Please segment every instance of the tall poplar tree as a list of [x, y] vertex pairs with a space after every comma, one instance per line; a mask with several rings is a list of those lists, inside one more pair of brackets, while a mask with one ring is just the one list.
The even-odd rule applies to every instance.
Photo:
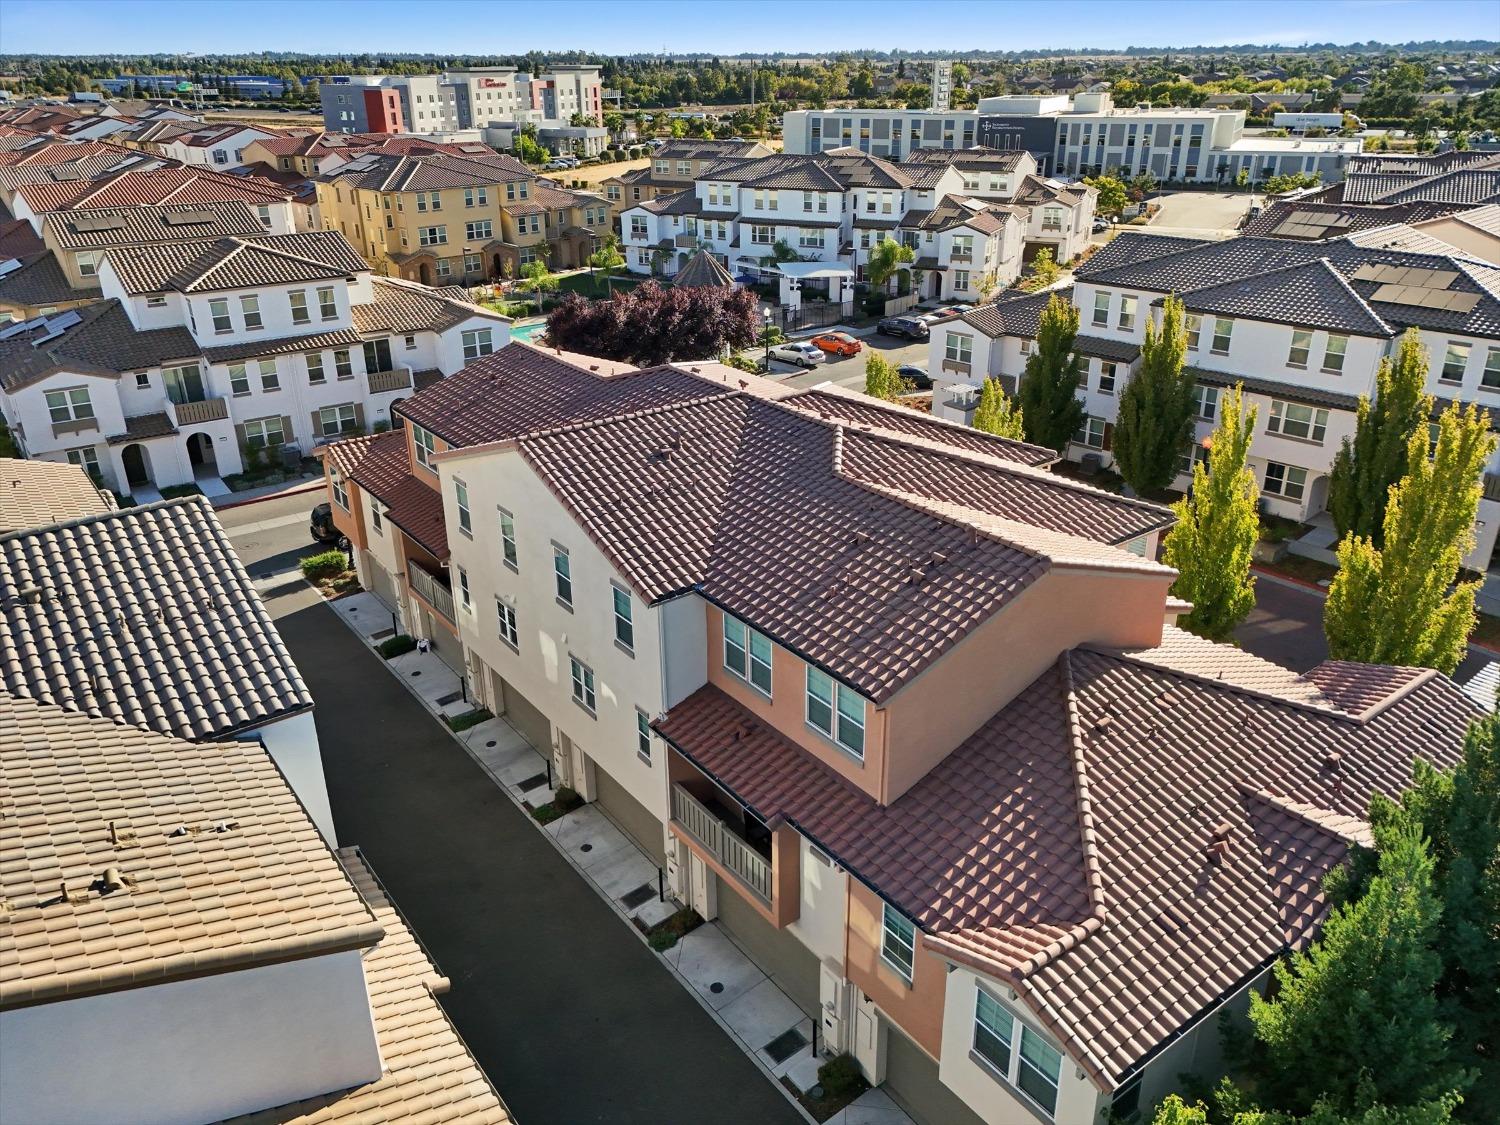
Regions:
[[1021, 410], [1027, 440], [1063, 453], [1083, 422], [1086, 410], [1076, 394], [1080, 376], [1080, 359], [1074, 349], [1079, 323], [1079, 313], [1070, 301], [1054, 293], [1041, 313], [1036, 346], [1028, 360], [1018, 388], [1017, 400]]
[[988, 433], [1017, 440], [1025, 440], [1023, 412], [1008, 398], [998, 379], [988, 376], [982, 385], [978, 404], [973, 420], [974, 427]]
[[1182, 448], [1192, 438], [1195, 379], [1186, 370], [1187, 340], [1182, 302], [1170, 294], [1165, 300], [1160, 325], [1147, 317], [1140, 367], [1122, 390], [1114, 433], [1114, 457], [1120, 474], [1137, 493], [1148, 494], [1162, 491], [1174, 481]]

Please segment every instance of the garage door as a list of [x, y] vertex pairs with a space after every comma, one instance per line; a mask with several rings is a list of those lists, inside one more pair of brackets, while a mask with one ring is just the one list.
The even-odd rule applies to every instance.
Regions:
[[617, 781], [595, 762], [594, 775], [596, 792], [595, 801], [614, 822], [661, 866], [665, 866], [665, 855], [663, 845], [663, 829], [661, 823]]
[[890, 1021], [886, 1019], [887, 1033], [886, 1075], [884, 1088], [919, 1125], [984, 1125], [984, 1121], [940, 1081], [937, 1065]]
[[787, 930], [774, 927], [752, 908], [739, 892], [720, 877], [717, 899], [720, 925], [749, 952], [756, 964], [806, 1013], [815, 1015], [819, 1010], [819, 959]]
[[371, 552], [363, 551], [364, 570], [370, 580], [370, 591], [393, 613], [398, 611], [398, 598], [394, 580]]
[[544, 714], [501, 677], [492, 673], [500, 686], [499, 694], [507, 721], [543, 756], [551, 758], [551, 742], [550, 723]]

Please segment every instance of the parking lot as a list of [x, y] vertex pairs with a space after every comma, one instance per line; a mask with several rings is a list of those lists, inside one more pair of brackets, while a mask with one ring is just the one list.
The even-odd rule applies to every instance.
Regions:
[[1203, 238], [1227, 238], [1234, 235], [1252, 200], [1251, 194], [1242, 192], [1219, 193], [1215, 192], [1188, 191], [1165, 193], [1152, 198], [1151, 202], [1161, 205], [1161, 211], [1145, 230], [1155, 233], [1180, 234]]
[[916, 342], [871, 334], [859, 338], [862, 346], [857, 355], [847, 357], [825, 356], [825, 361], [809, 370], [772, 358], [770, 375], [792, 386], [803, 388], [826, 382], [833, 382], [848, 389], [863, 390], [865, 383], [865, 364], [870, 348], [877, 350], [895, 365], [910, 364], [929, 369], [928, 341]]

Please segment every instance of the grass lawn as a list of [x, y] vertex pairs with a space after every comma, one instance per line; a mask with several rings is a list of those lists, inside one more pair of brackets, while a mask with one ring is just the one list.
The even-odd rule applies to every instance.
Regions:
[[[566, 276], [560, 279], [558, 293], [576, 292], [592, 299], [607, 297], [609, 293], [602, 274], [596, 274], [592, 277], [586, 272]], [[641, 283], [645, 279], [637, 276], [621, 273], [615, 275], [611, 284], [614, 290], [623, 291]]]

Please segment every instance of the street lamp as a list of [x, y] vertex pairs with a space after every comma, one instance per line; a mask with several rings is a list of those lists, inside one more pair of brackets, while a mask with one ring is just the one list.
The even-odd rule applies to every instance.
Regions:
[[772, 313], [769, 307], [763, 308], [763, 339], [765, 350], [765, 370], [769, 375], [770, 369], [769, 365], [770, 339]]

